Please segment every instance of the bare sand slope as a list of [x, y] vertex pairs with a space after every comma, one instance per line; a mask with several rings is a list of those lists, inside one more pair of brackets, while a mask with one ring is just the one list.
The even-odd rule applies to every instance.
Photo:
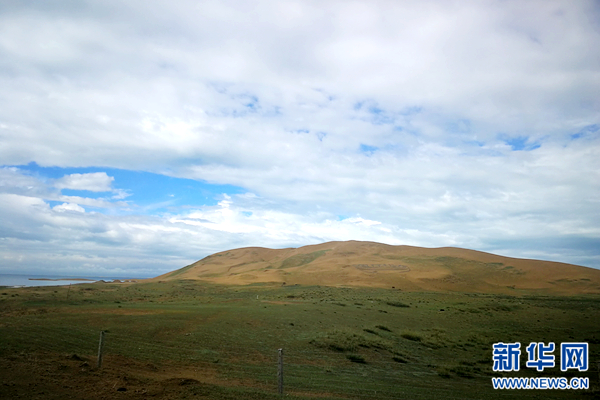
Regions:
[[246, 284], [268, 282], [309, 285], [386, 287], [414, 291], [455, 291], [521, 294], [526, 293], [571, 294], [600, 293], [600, 270], [557, 262], [512, 258], [476, 251], [458, 248], [424, 248], [408, 246], [394, 246], [371, 242], [348, 241], [344, 242], [331, 242], [297, 248], [275, 249], [255, 247], [235, 249], [214, 254], [188, 266], [158, 277], [152, 280], [193, 279], [225, 284]]

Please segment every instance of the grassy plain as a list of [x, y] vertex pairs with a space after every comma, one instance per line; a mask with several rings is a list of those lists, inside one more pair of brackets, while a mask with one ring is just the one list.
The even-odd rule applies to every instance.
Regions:
[[[0, 290], [0, 398], [57, 399], [70, 398], [143, 399], [148, 398], [277, 399], [277, 349], [284, 348], [285, 397], [301, 399], [417, 399], [596, 398], [600, 393], [596, 364], [600, 357], [600, 295], [560, 296], [485, 294], [450, 292], [407, 292], [396, 289], [260, 284], [228, 286], [185, 280], [128, 284], [81, 284], [70, 287], [43, 287]], [[560, 372], [556, 350], [557, 367], [540, 372], [525, 367], [527, 343], [534, 342], [590, 342], [590, 369], [586, 372]], [[491, 376], [590, 377], [591, 390], [493, 390]], [[517, 373], [492, 372], [492, 343], [499, 342], [522, 342], [521, 371]], [[106, 331], [104, 367], [95, 369], [99, 331]]]

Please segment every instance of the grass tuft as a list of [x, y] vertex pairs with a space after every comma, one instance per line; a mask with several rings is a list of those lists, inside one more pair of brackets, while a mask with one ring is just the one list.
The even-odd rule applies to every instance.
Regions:
[[347, 357], [346, 358], [352, 362], [366, 364], [366, 361], [364, 357], [360, 355], [354, 354], [349, 354], [345, 356]]
[[405, 331], [401, 333], [401, 337], [405, 338], [405, 339], [413, 341], [420, 342], [422, 341], [422, 336], [414, 332], [409, 331]]
[[386, 304], [390, 306], [404, 308], [409, 308], [410, 306], [410, 305], [397, 301], [387, 301]]
[[324, 348], [338, 352], [355, 352], [360, 348], [371, 348], [392, 351], [393, 347], [392, 343], [379, 337], [367, 337], [362, 334], [356, 333], [350, 330], [345, 330], [333, 329], [325, 334], [310, 341], [311, 344]]

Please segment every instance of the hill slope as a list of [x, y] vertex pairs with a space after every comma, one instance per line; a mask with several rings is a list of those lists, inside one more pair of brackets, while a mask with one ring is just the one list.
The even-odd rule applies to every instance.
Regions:
[[235, 249], [214, 254], [181, 269], [160, 276], [152, 280], [195, 279], [224, 284], [247, 284], [265, 282], [309, 285], [385, 287], [413, 291], [453, 291], [507, 293], [518, 294], [527, 292], [566, 294], [600, 293], [600, 270], [557, 262], [512, 258], [476, 251], [451, 247], [439, 248], [424, 248], [408, 246], [394, 246], [371, 242], [348, 241], [344, 242], [331, 242], [297, 248], [275, 249], [255, 247]]

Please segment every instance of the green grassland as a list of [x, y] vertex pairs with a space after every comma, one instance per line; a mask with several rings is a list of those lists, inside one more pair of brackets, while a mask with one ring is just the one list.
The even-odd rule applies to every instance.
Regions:
[[[3, 364], [19, 358], [78, 355], [94, 368], [100, 330], [106, 331], [104, 371], [128, 366], [129, 382], [141, 387], [151, 380], [189, 377], [190, 371], [195, 371], [194, 384], [179, 386], [177, 398], [277, 398], [277, 349], [284, 348], [285, 393], [287, 398], [370, 399], [426, 399], [567, 398], [593, 398], [599, 394], [596, 364], [600, 357], [600, 296], [567, 297], [528, 295], [517, 296], [439, 292], [406, 292], [394, 289], [272, 285], [226, 286], [181, 280], [176, 281], [129, 284], [82, 284], [68, 287], [46, 287], [0, 290], [0, 357]], [[556, 351], [557, 367], [540, 372], [525, 367], [527, 343], [538, 342], [590, 342], [590, 370], [561, 372]], [[491, 376], [539, 377], [589, 377], [592, 388], [588, 390], [493, 390]], [[522, 342], [521, 371], [510, 373], [492, 372], [492, 343], [499, 342]], [[167, 371], [181, 371], [162, 376], [151, 371]], [[210, 387], [202, 377], [210, 378]]]

